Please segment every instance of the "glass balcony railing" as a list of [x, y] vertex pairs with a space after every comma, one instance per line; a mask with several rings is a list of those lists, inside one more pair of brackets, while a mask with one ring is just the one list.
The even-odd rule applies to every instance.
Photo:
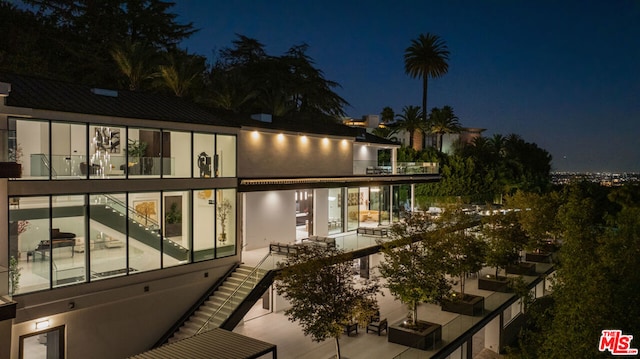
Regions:
[[391, 163], [382, 163], [377, 161], [359, 160], [354, 160], [353, 171], [354, 169], [354, 175], [394, 175], [417, 174], [439, 174], [439, 164], [435, 162], [397, 162], [393, 167]]

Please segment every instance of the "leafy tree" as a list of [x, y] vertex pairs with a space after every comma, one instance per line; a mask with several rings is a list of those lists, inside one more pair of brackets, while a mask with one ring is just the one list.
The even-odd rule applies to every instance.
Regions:
[[460, 285], [460, 295], [463, 299], [465, 295], [465, 285], [467, 274], [477, 272], [483, 267], [486, 253], [486, 242], [480, 237], [469, 232], [471, 227], [476, 223], [476, 219], [464, 212], [463, 207], [460, 202], [452, 205], [445, 206], [443, 211], [435, 222], [438, 234], [445, 243], [451, 265], [448, 269], [448, 274], [453, 277], [457, 277]]
[[441, 108], [434, 107], [431, 111], [427, 125], [428, 130], [433, 134], [437, 135], [437, 147], [440, 152], [442, 152], [443, 140], [443, 134], [458, 133], [462, 130], [457, 117], [454, 113], [453, 110], [450, 106], [445, 106]]
[[355, 319], [361, 321], [369, 318], [375, 314], [378, 308], [375, 296], [378, 291], [378, 285], [374, 282], [367, 282], [356, 286], [353, 279], [351, 262], [348, 257], [338, 250], [320, 246], [300, 246], [297, 255], [287, 257], [286, 262], [279, 264], [280, 272], [275, 283], [277, 292], [290, 302], [292, 306], [284, 312], [291, 321], [298, 321], [302, 327], [305, 335], [309, 335], [315, 342], [320, 342], [330, 338], [335, 338], [337, 358], [341, 357], [339, 338], [344, 330], [344, 325]]
[[517, 210], [516, 214], [520, 224], [530, 240], [527, 246], [529, 250], [542, 250], [544, 245], [549, 239], [556, 240], [560, 234], [559, 224], [557, 220], [557, 211], [561, 203], [561, 196], [556, 192], [552, 192], [541, 194], [530, 192], [518, 191], [512, 196], [508, 197], [506, 201], [508, 207]]
[[406, 48], [404, 53], [405, 71], [410, 77], [414, 78], [418, 77], [422, 79], [423, 84], [422, 105], [422, 111], [423, 121], [426, 122], [427, 118], [427, 101], [428, 79], [441, 77], [448, 72], [448, 62], [450, 53], [446, 44], [439, 36], [428, 33], [424, 34], [420, 34], [417, 39], [412, 40], [410, 46]]
[[420, 151], [422, 147], [422, 143], [420, 141], [416, 141], [415, 134], [423, 133], [426, 127], [426, 123], [423, 119], [421, 109], [417, 106], [404, 106], [401, 114], [396, 115], [396, 121], [394, 125], [392, 133], [396, 133], [402, 130], [407, 132], [409, 136], [409, 147], [417, 151]]
[[[51, 26], [56, 29], [55, 36], [48, 39], [52, 42], [46, 48], [55, 49], [49, 60], [65, 63], [65, 67], [55, 71], [48, 70], [42, 75], [94, 85], [117, 87], [118, 67], [112, 59], [111, 52], [116, 44], [139, 43], [158, 52], [176, 49], [178, 44], [196, 31], [191, 23], [181, 24], [176, 21], [177, 15], [170, 12], [175, 3], [161, 0], [111, 0], [101, 1], [79, 0], [25, 0], [25, 2], [44, 26]], [[38, 51], [37, 49], [25, 48], [26, 51]]]
[[307, 54], [308, 44], [294, 45], [283, 56], [271, 56], [267, 54], [262, 43], [257, 40], [238, 34], [238, 39], [234, 40], [232, 47], [224, 48], [219, 52], [220, 58], [212, 70], [210, 76], [213, 95], [211, 103], [232, 111], [249, 113], [266, 112], [278, 116], [284, 116], [292, 113], [321, 114], [336, 118], [344, 115], [343, 108], [349, 104], [334, 92], [334, 88], [340, 87], [338, 83], [326, 79], [322, 71], [315, 67], [313, 60]]
[[422, 302], [431, 303], [437, 303], [451, 291], [451, 285], [445, 275], [449, 265], [446, 261], [447, 249], [443, 242], [430, 232], [431, 221], [427, 214], [415, 213], [408, 213], [404, 223], [393, 224], [391, 231], [394, 240], [381, 243], [384, 261], [379, 264], [380, 275], [386, 279], [386, 285], [391, 293], [403, 303], [408, 305], [412, 313], [413, 321], [418, 322], [417, 312], [418, 304]]
[[495, 268], [495, 278], [497, 279], [499, 274], [499, 270], [518, 262], [520, 258], [520, 252], [524, 247], [528, 240], [525, 233], [517, 220], [517, 214], [513, 211], [509, 211], [502, 213], [499, 211], [494, 211], [489, 215], [484, 217], [481, 232], [487, 241], [488, 247], [486, 258], [487, 265]]

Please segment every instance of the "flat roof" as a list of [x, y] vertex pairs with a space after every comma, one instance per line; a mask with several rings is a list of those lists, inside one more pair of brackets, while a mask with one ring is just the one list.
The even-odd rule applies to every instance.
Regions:
[[255, 339], [219, 328], [218, 328], [172, 343], [164, 345], [160, 347], [141, 354], [130, 357], [129, 359], [234, 359], [248, 359], [257, 358], [270, 352], [273, 353], [273, 358], [277, 358], [277, 349], [276, 345]]

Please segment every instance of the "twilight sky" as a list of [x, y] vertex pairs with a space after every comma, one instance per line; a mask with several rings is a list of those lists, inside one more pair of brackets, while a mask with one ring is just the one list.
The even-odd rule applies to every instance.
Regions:
[[173, 9], [182, 23], [191, 21], [201, 30], [181, 45], [191, 51], [211, 58], [221, 48], [230, 46], [237, 33], [260, 40], [269, 55], [280, 55], [293, 45], [305, 42], [310, 46], [308, 53], [329, 80], [337, 81], [342, 87], [336, 91], [351, 104], [345, 111], [352, 117], [380, 113], [383, 107], [390, 105], [398, 114], [405, 105], [421, 105], [421, 82], [404, 74], [403, 52], [420, 33], [436, 33], [446, 42], [451, 53], [448, 74], [429, 82], [428, 108], [451, 105], [463, 126], [486, 128], [485, 136], [515, 133], [549, 151], [553, 157], [552, 169], [560, 171], [640, 171], [640, 0], [595, 1], [589, 0], [532, 0], [528, 1], [480, 0], [417, 1], [303, 0], [228, 0], [222, 1], [190, 0], [179, 1]]

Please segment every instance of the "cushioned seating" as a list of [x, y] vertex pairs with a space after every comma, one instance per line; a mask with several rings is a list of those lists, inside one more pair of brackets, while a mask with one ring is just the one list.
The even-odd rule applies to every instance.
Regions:
[[366, 330], [367, 334], [370, 330], [371, 331], [375, 333], [379, 336], [381, 335], [382, 331], [386, 331], [388, 328], [388, 323], [386, 318], [379, 320], [381, 319], [376, 317], [377, 321], [371, 321], [367, 326]]

